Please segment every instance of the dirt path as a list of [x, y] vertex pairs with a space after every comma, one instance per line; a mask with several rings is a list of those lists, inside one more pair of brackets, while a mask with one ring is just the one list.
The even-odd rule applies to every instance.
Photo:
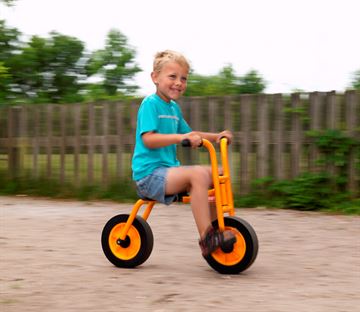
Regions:
[[155, 239], [153, 252], [148, 261], [138, 268], [130, 270], [116, 268], [105, 258], [101, 250], [100, 239], [102, 228], [108, 219], [117, 213], [129, 213], [131, 206], [105, 202], [60, 201], [22, 197], [0, 197], [0, 251], [0, 312], [23, 311], [49, 312], [78, 311], [214, 311], [220, 309], [231, 311], [262, 311], [267, 312], [298, 311], [325, 312], [358, 311], [360, 304], [360, 217], [354, 217], [280, 210], [246, 209], [238, 210], [237, 214], [252, 224], [258, 235], [260, 246], [258, 258], [250, 269], [237, 276], [224, 276], [213, 271], [201, 257], [197, 244], [197, 236], [189, 205], [156, 206], [149, 220]]

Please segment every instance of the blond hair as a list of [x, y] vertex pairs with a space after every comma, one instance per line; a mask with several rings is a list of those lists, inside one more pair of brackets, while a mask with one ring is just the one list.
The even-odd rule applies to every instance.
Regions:
[[153, 64], [153, 71], [156, 72], [160, 72], [162, 68], [166, 63], [171, 62], [175, 62], [187, 69], [188, 72], [190, 68], [190, 65], [186, 58], [180, 53], [175, 51], [170, 50], [166, 50], [161, 52], [156, 53], [155, 58]]

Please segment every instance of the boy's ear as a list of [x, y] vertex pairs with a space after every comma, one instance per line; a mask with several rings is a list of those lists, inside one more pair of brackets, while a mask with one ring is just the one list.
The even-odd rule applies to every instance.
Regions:
[[157, 73], [155, 72], [151, 72], [151, 78], [154, 84], [157, 85], [158, 81], [157, 83]]

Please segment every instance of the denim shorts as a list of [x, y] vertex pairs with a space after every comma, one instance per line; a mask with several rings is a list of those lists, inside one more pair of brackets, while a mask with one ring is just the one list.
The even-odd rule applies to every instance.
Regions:
[[169, 168], [165, 167], [160, 167], [155, 169], [152, 173], [137, 181], [136, 180], [137, 193], [140, 198], [144, 199], [148, 199], [155, 200], [159, 202], [164, 204], [169, 205], [176, 200], [177, 195], [166, 195], [165, 192], [166, 180], [167, 172]]

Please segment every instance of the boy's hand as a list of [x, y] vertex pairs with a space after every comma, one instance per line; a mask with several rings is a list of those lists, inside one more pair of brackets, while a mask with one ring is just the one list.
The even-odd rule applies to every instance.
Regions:
[[196, 132], [194, 131], [189, 133], [188, 133], [184, 135], [183, 139], [188, 139], [190, 141], [192, 149], [193, 148], [197, 148], [201, 145], [202, 141], [202, 137]]
[[231, 144], [233, 137], [232, 132], [228, 130], [225, 130], [219, 133], [218, 134], [216, 141], [218, 144], [220, 141], [220, 139], [224, 137], [227, 138], [228, 142], [228, 144]]

